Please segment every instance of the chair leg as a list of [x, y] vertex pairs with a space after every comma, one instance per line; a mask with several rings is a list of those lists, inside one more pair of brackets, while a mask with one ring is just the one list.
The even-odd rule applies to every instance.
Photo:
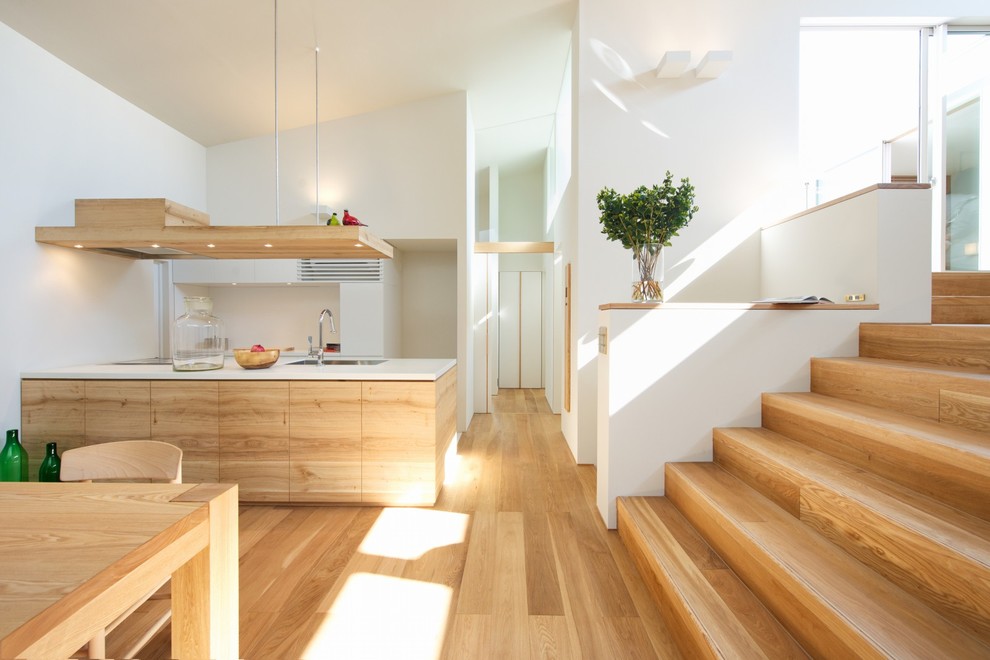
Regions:
[[102, 659], [106, 658], [106, 637], [105, 632], [101, 632], [89, 641], [87, 651], [89, 659]]

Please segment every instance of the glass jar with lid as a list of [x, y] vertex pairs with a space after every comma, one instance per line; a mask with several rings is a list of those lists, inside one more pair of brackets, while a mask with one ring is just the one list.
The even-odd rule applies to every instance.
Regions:
[[184, 297], [185, 313], [177, 318], [173, 325], [172, 348], [172, 363], [174, 371], [202, 371], [222, 368], [224, 361], [225, 339], [222, 320], [212, 315], [213, 302], [209, 297]]

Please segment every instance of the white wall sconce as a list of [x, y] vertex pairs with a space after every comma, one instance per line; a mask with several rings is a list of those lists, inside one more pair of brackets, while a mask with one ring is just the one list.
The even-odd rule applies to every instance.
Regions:
[[681, 76], [689, 67], [691, 58], [691, 51], [667, 51], [660, 61], [656, 69], [656, 78], [676, 78]]
[[694, 72], [697, 78], [711, 79], [719, 77], [731, 64], [733, 57], [733, 52], [726, 50], [713, 50], [707, 52]]

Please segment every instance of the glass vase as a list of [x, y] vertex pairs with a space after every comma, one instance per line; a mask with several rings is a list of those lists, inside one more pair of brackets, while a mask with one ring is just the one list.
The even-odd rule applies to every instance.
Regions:
[[633, 247], [632, 267], [632, 302], [663, 302], [663, 274], [664, 270], [663, 257], [663, 245], [658, 243], [652, 243]]
[[221, 369], [224, 363], [225, 341], [222, 321], [212, 314], [212, 300], [207, 297], [185, 297], [184, 301], [185, 305], [185, 313], [177, 318], [173, 326], [172, 350], [172, 363], [174, 371], [199, 371]]
[[53, 442], [46, 443], [46, 454], [39, 468], [39, 482], [60, 482], [60, 458], [57, 452], [57, 443]]
[[17, 429], [7, 430], [5, 444], [0, 453], [0, 481], [11, 482], [25, 482], [29, 481], [28, 462], [28, 456], [26, 451], [20, 443]]

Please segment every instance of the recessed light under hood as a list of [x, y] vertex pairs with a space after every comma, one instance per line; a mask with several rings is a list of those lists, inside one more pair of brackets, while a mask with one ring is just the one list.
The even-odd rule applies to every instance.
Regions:
[[393, 258], [392, 246], [369, 232], [365, 226], [292, 225], [288, 226], [211, 226], [207, 214], [164, 199], [76, 199], [74, 227], [35, 227], [36, 242], [117, 255], [134, 259], [212, 258], [217, 259], [302, 258], [325, 259], [372, 259]]

